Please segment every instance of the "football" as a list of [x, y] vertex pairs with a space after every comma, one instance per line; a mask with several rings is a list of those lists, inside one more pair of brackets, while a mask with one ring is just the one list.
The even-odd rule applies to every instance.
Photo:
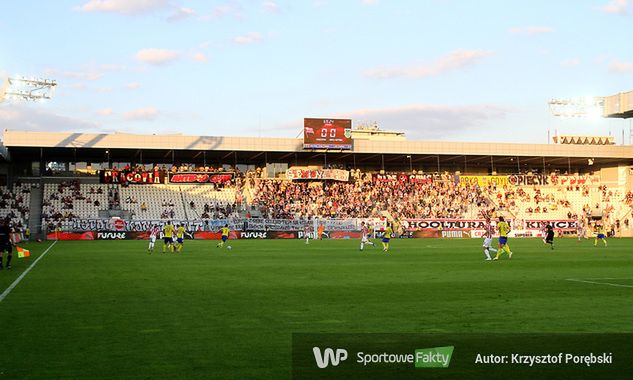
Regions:
[[232, 248], [232, 246], [228, 245], [227, 248], [229, 250], [233, 249]]

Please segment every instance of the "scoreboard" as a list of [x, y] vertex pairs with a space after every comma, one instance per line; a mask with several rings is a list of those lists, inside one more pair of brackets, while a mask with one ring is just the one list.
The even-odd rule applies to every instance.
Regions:
[[326, 119], [304, 118], [304, 148], [309, 149], [352, 149], [352, 123], [351, 119]]

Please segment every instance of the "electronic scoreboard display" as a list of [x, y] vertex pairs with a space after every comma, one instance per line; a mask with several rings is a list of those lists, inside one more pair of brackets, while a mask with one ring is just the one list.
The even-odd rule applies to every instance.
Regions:
[[351, 119], [326, 119], [304, 118], [304, 148], [309, 149], [352, 149], [352, 123]]

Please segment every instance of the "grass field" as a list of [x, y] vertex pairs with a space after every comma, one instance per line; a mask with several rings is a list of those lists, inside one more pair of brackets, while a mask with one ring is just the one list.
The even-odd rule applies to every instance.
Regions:
[[[290, 377], [291, 332], [633, 332], [633, 240], [611, 239], [607, 248], [593, 246], [593, 241], [558, 240], [553, 252], [536, 239], [511, 240], [514, 257], [494, 262], [484, 262], [479, 240], [410, 239], [393, 241], [389, 256], [371, 247], [360, 253], [356, 240], [316, 241], [307, 246], [298, 240], [234, 241], [232, 251], [216, 249], [213, 241], [188, 241], [183, 254], [146, 254], [146, 241], [78, 242], [57, 242], [0, 304], [0, 379], [19, 378], [262, 378], [281, 379]], [[0, 294], [52, 243], [30, 243], [31, 259], [14, 259], [14, 269], [0, 271]]]

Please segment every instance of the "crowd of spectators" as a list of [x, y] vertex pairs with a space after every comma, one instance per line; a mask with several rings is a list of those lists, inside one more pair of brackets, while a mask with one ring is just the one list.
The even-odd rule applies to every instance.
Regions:
[[[381, 217], [388, 213], [397, 218], [425, 219], [446, 218], [453, 219], [495, 217], [499, 215], [509, 215], [518, 219], [543, 218], [554, 215], [569, 219], [592, 216], [597, 212], [612, 219], [622, 216], [614, 223], [628, 228], [629, 219], [619, 210], [616, 215], [614, 203], [626, 204], [633, 211], [633, 191], [624, 194], [603, 184], [596, 187], [585, 184], [541, 187], [533, 186], [490, 185], [481, 187], [476, 184], [460, 184], [453, 173], [435, 174], [431, 181], [415, 181], [376, 177], [356, 169], [350, 171], [350, 182], [329, 180], [313, 181], [267, 179], [265, 168], [255, 168], [243, 174], [237, 167], [219, 167], [182, 164], [178, 165], [138, 165], [111, 169], [115, 171], [160, 171], [164, 174], [183, 172], [235, 173], [233, 179], [225, 184], [207, 184], [210, 192], [225, 186], [235, 190], [235, 203], [208, 202], [203, 205], [200, 199], [183, 201], [191, 217], [206, 219], [224, 219], [238, 216], [243, 204], [248, 201], [254, 213], [265, 218], [306, 218], [310, 217], [333, 218]], [[164, 198], [161, 209], [158, 203], [149, 202], [141, 196], [125, 196], [120, 200], [119, 186], [92, 188], [82, 193], [78, 179], [58, 183], [56, 191], [43, 201], [43, 206], [51, 206], [51, 199], [61, 202], [61, 209], [43, 208], [43, 218], [54, 222], [75, 217], [73, 207], [78, 199], [100, 208], [120, 209], [133, 204], [142, 214], [152, 207], [156, 218], [162, 209], [161, 218], [172, 219], [176, 216], [174, 200]], [[10, 208], [14, 218], [29, 212], [21, 201], [19, 194], [9, 196], [6, 191], [0, 194], [0, 208]], [[93, 194], [102, 194], [105, 190], [108, 195], [108, 205], [101, 205]], [[581, 212], [579, 198], [585, 202]]]
[[155, 164], [153, 165], [145, 165], [141, 164], [131, 165], [126, 165], [122, 167], [114, 166], [109, 169], [115, 172], [135, 172], [139, 173], [148, 171], [159, 172], [165, 174], [169, 172], [174, 173], [197, 172], [219, 173], [226, 172], [233, 172], [240, 177], [241, 173], [240, 170], [237, 166], [233, 166], [227, 169], [225, 169], [222, 165], [215, 167], [211, 165], [200, 165], [181, 163], [182, 164], [162, 165]]
[[28, 196], [31, 190], [27, 187], [22, 187], [21, 183], [17, 181], [12, 190], [8, 188], [4, 187], [0, 190], [0, 210], [2, 210], [0, 216], [9, 220], [14, 227], [19, 228], [23, 228], [23, 224], [28, 221], [30, 206], [28, 200]]
[[362, 217], [381, 217], [384, 210], [399, 218], [461, 218], [467, 213], [475, 211], [474, 217], [482, 217], [497, 212], [489, 203], [484, 191], [476, 185], [462, 186], [451, 180], [441, 179], [425, 183], [394, 180], [381, 180], [368, 174], [361, 174], [353, 182], [295, 182], [280, 180], [252, 179], [250, 185], [254, 193], [252, 203], [264, 217], [275, 218], [295, 218], [318, 217], [339, 218]]
[[[225, 219], [238, 216], [237, 212], [238, 208], [236, 203], [230, 204], [215, 203], [211, 204], [205, 203], [202, 212], [199, 217], [203, 219]], [[192, 200], [190, 203], [190, 207], [192, 211], [197, 212], [195, 204]]]

